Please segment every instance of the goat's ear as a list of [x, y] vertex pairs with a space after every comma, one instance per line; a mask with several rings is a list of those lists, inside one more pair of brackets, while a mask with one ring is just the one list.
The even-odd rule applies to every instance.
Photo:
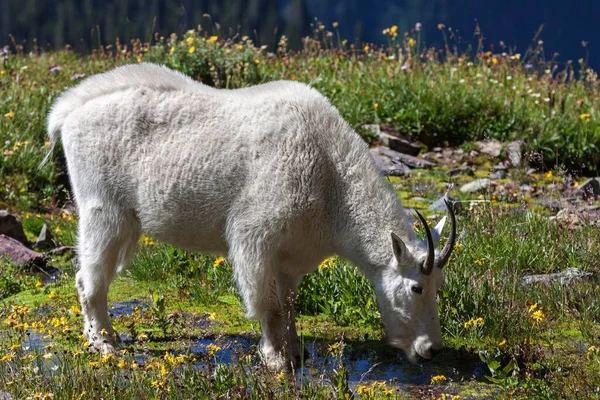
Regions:
[[436, 248], [439, 244], [441, 236], [442, 231], [445, 225], [447, 218], [445, 215], [435, 227], [432, 232], [432, 236], [434, 248]]
[[401, 260], [405, 257], [407, 253], [407, 249], [405, 244], [404, 243], [396, 234], [392, 232], [391, 235], [393, 251], [397, 261], [400, 263]]

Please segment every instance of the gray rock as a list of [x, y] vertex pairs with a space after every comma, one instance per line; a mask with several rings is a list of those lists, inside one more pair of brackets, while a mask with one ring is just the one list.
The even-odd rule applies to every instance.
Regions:
[[556, 273], [530, 275], [522, 277], [520, 282], [522, 286], [527, 286], [538, 283], [544, 284], [548, 286], [552, 283], [558, 283], [563, 285], [571, 283], [578, 280], [586, 279], [590, 279], [594, 277], [594, 274], [590, 272], [585, 272], [581, 271], [576, 268], [567, 268], [566, 270]]
[[421, 158], [398, 152], [392, 150], [384, 147], [379, 147], [379, 153], [384, 155], [396, 161], [401, 162], [409, 167], [414, 168], [430, 168], [436, 165], [435, 163], [426, 160]]
[[523, 140], [518, 140], [516, 141], [512, 141], [505, 145], [505, 149], [508, 161], [513, 167], [517, 167], [521, 165], [522, 157], [522, 148]]
[[440, 147], [435, 147], [431, 150], [436, 153], [440, 153], [442, 150], [442, 148]]
[[25, 245], [29, 246], [29, 242], [26, 237], [21, 223], [16, 217], [5, 210], [0, 210], [0, 234], [5, 235], [14, 239]]
[[494, 157], [498, 157], [502, 150], [502, 145], [499, 141], [495, 140], [489, 141], [479, 141], [474, 143], [479, 147], [480, 152], [488, 155]]
[[49, 250], [55, 248], [56, 246], [52, 238], [52, 235], [47, 225], [45, 222], [34, 244], [34, 247], [39, 250]]
[[20, 242], [12, 238], [2, 234], [0, 234], [0, 257], [7, 256], [16, 266], [31, 265], [43, 266], [45, 262], [45, 259], [42, 254], [36, 252], [28, 248]]
[[60, 246], [62, 247], [55, 248], [47, 252], [46, 254], [51, 255], [61, 256], [70, 252], [73, 253], [75, 252], [75, 248], [72, 246]]
[[389, 149], [382, 147], [370, 149], [370, 153], [379, 169], [383, 175], [388, 176], [402, 176], [410, 172], [410, 168], [396, 158], [389, 157], [387, 154], [383, 154], [379, 151], [382, 149], [386, 149], [390, 151]]
[[417, 145], [412, 143], [405, 139], [401, 138], [385, 133], [381, 133], [379, 136], [379, 143], [390, 148], [392, 150], [411, 155], [416, 157], [419, 153], [421, 148]]
[[592, 198], [597, 199], [600, 195], [600, 177], [595, 178], [591, 178], [586, 180], [586, 181], [579, 185], [578, 189], [582, 194], [585, 199]]
[[537, 199], [533, 202], [536, 204], [549, 209], [553, 211], [553, 212], [557, 212], [567, 207], [568, 207], [568, 202], [565, 200], [563, 200], [547, 198], [542, 197], [542, 198]]
[[379, 138], [381, 134], [380, 124], [366, 124], [361, 127], [364, 131], [367, 131], [377, 138]]
[[489, 176], [490, 179], [504, 179], [507, 175], [507, 167], [501, 164], [494, 166], [492, 172]]
[[491, 180], [487, 178], [481, 178], [483, 179], [478, 179], [464, 185], [460, 188], [460, 191], [464, 193], [468, 193], [475, 192], [482, 190], [486, 188], [492, 184]]
[[463, 207], [462, 203], [456, 199], [448, 196], [443, 196], [439, 198], [439, 199], [432, 203], [428, 209], [431, 211], [448, 212], [445, 204], [444, 199], [448, 200], [455, 213], [459, 213]]
[[475, 176], [475, 174], [472, 168], [468, 167], [458, 167], [460, 168], [455, 168], [447, 171], [447, 175], [450, 176], [458, 176], [462, 175], [471, 176]]

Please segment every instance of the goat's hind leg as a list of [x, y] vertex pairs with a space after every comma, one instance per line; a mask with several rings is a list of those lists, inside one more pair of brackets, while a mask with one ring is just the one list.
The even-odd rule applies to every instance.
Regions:
[[105, 353], [113, 352], [118, 338], [112, 327], [109, 319], [107, 299], [109, 286], [116, 274], [117, 264], [123, 262], [123, 244], [131, 241], [135, 231], [128, 224], [132, 220], [127, 215], [116, 212], [114, 208], [98, 206], [88, 208], [80, 207], [77, 250], [79, 265], [79, 269], [76, 275], [76, 283], [79, 295], [84, 321], [84, 335], [93, 347]]

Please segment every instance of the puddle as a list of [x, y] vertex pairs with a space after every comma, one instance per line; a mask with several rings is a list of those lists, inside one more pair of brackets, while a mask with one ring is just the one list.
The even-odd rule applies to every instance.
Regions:
[[[406, 360], [399, 351], [391, 349], [383, 353], [369, 348], [369, 342], [346, 343], [341, 361], [348, 371], [348, 380], [350, 385], [356, 385], [362, 382], [375, 381], [387, 381], [392, 380], [402, 385], [429, 385], [433, 375], [444, 375], [455, 381], [485, 380], [484, 376], [488, 373], [487, 368], [475, 355], [454, 353], [450, 351], [445, 355], [441, 353], [435, 361], [422, 365], [415, 365]], [[227, 336], [216, 338], [205, 338], [196, 340], [192, 345], [190, 350], [195, 353], [206, 353], [209, 344], [216, 344], [222, 349], [215, 354], [217, 363], [229, 363], [236, 362], [240, 355], [255, 353], [256, 340], [242, 336]], [[315, 340], [311, 342], [305, 342], [305, 348], [310, 356], [297, 371], [299, 379], [317, 379], [338, 367], [339, 360], [327, 356], [330, 342]], [[197, 368], [204, 368], [203, 364], [199, 363]]]
[[143, 310], [149, 307], [148, 304], [142, 301], [132, 300], [134, 301], [128, 301], [120, 302], [116, 301], [112, 302], [112, 306], [109, 310], [109, 314], [113, 317], [118, 317], [124, 315], [129, 315], [133, 314], [135, 308], [138, 307]]

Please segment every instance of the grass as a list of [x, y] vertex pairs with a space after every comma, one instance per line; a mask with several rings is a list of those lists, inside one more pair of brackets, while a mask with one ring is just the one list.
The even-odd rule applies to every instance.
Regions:
[[[132, 265], [111, 285], [110, 301], [136, 301], [141, 305], [113, 319], [115, 328], [127, 338], [120, 353], [109, 358], [83, 351], [73, 265], [67, 256], [51, 259], [64, 275], [58, 283], [40, 284], [38, 272], [19, 269], [4, 261], [0, 262], [0, 392], [10, 392], [14, 398], [163, 398], [221, 397], [276, 398], [451, 398], [445, 395], [532, 398], [600, 398], [600, 287], [592, 280], [571, 285], [521, 286], [518, 280], [526, 274], [557, 272], [571, 266], [598, 274], [600, 265], [600, 233], [597, 223], [574, 227], [549, 219], [529, 195], [516, 192], [463, 194], [453, 189], [450, 194], [460, 199], [467, 211], [459, 215], [459, 243], [445, 271], [446, 281], [437, 297], [447, 354], [444, 359], [419, 371], [430, 379], [416, 392], [400, 380], [350, 382], [349, 375], [355, 361], [343, 348], [366, 346], [388, 363], [397, 359], [384, 344], [375, 344], [383, 335], [372, 288], [353, 266], [338, 258], [330, 259], [301, 282], [297, 307], [298, 326], [305, 341], [323, 340], [326, 366], [313, 373], [312, 379], [273, 374], [260, 366], [251, 350], [233, 355], [234, 364], [218, 358], [226, 349], [193, 350], [199, 339], [221, 346], [233, 337], [258, 338], [259, 324], [246, 320], [234, 285], [229, 262], [206, 255], [182, 251], [144, 236]], [[546, 168], [561, 163], [593, 171], [599, 166], [598, 84], [593, 71], [544, 60], [542, 47], [534, 45], [526, 55], [491, 53], [479, 46], [455, 52], [451, 44], [440, 52], [420, 47], [417, 31], [400, 38], [393, 29], [387, 30], [388, 46], [355, 48], [318, 26], [299, 53], [287, 50], [285, 40], [273, 55], [244, 38], [228, 40], [190, 31], [183, 37], [158, 38], [149, 45], [138, 41], [102, 48], [85, 57], [66, 51], [9, 55], [0, 66], [0, 176], [0, 204], [17, 212], [31, 240], [45, 222], [59, 244], [74, 244], [76, 217], [61, 207], [68, 201], [56, 162], [37, 169], [46, 149], [44, 118], [57, 94], [80, 79], [78, 74], [91, 75], [124, 63], [148, 61], [165, 63], [213, 86], [234, 88], [276, 79], [296, 79], [308, 82], [330, 98], [354, 127], [373, 122], [392, 124], [404, 134], [417, 136], [429, 147], [446, 142], [472, 151], [474, 139], [525, 140], [526, 150], [542, 155]], [[438, 168], [391, 180], [407, 207], [424, 207], [445, 191], [446, 171]], [[450, 370], [460, 359], [472, 365], [474, 356], [482, 360], [486, 376], [471, 380]], [[555, 169], [555, 174], [519, 175], [540, 189], [570, 179]], [[475, 175], [484, 177], [490, 161], [481, 157]], [[435, 371], [446, 366], [449, 372], [442, 378]], [[466, 182], [472, 178], [456, 177], [453, 182]]]

